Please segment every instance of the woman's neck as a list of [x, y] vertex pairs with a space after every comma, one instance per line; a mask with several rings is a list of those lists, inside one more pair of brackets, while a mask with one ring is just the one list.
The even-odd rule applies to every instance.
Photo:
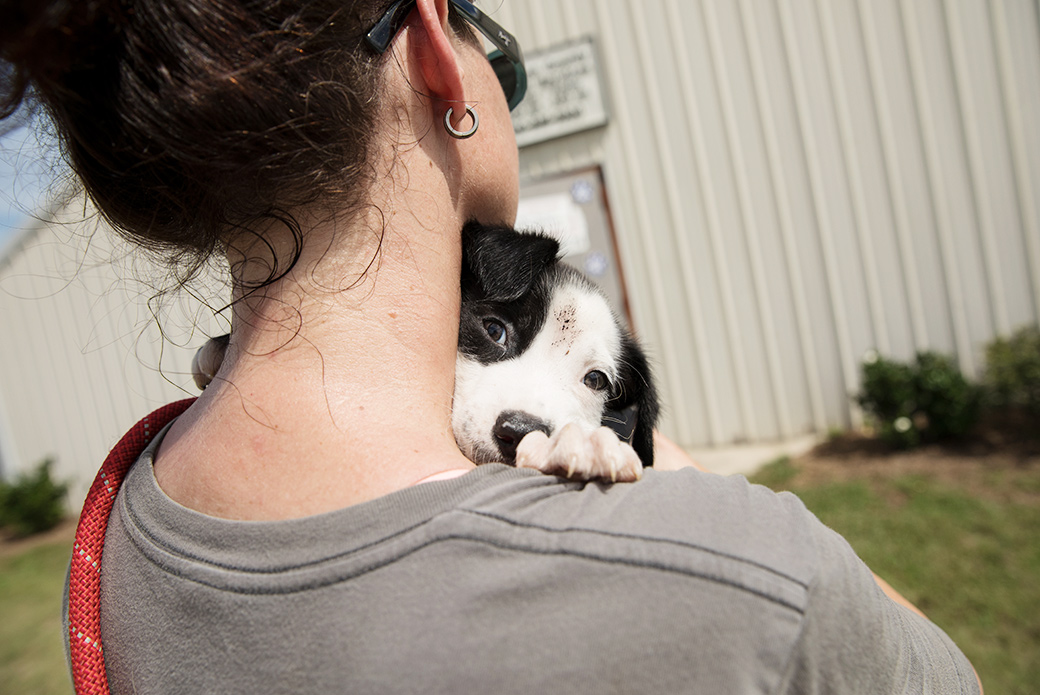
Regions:
[[209, 515], [239, 519], [284, 519], [320, 513], [381, 496], [442, 470], [472, 466], [458, 451], [450, 428], [458, 324], [459, 232], [462, 222], [447, 214], [452, 221], [435, 230], [416, 215], [396, 215], [386, 222], [378, 243], [359, 245], [354, 231], [350, 253], [321, 238], [332, 230], [309, 229], [308, 247], [293, 271], [258, 297], [238, 304], [230, 345], [217, 378], [167, 435], [156, 461], [156, 475], [162, 489], [179, 503]]

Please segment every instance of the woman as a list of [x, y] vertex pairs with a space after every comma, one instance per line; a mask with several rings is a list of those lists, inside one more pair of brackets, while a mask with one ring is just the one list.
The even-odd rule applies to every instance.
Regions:
[[[795, 498], [696, 472], [655, 473], [632, 485], [585, 485], [493, 464], [476, 468], [456, 449], [450, 419], [459, 307], [460, 229], [466, 220], [511, 224], [518, 204], [517, 153], [506, 99], [517, 99], [516, 64], [497, 72], [479, 47], [477, 27], [509, 52], [514, 40], [462, 0], [327, 1], [139, 0], [106, 2], [54, 1], [19, 18], [28, 31], [4, 37], [4, 56], [16, 66], [12, 105], [28, 79], [51, 113], [87, 191], [114, 225], [143, 246], [167, 248], [185, 268], [215, 251], [226, 254], [234, 284], [233, 338], [216, 381], [147, 450], [127, 476], [112, 512], [101, 569], [103, 654], [113, 692], [633, 692], [894, 692], [901, 689], [975, 692], [970, 665], [939, 628], [890, 601], [844, 542], [817, 522]], [[659, 460], [681, 462], [666, 443]]]

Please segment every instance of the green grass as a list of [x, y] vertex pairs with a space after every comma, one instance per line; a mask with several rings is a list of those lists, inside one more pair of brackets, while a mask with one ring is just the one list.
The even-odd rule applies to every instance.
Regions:
[[797, 476], [798, 472], [789, 456], [783, 456], [764, 465], [753, 478], [752, 482], [769, 487], [775, 490], [786, 490], [790, 481]]
[[0, 558], [0, 671], [0, 693], [32, 693], [37, 695], [70, 694], [73, 690], [65, 660], [61, 619], [61, 602], [71, 543], [66, 540], [35, 547], [19, 554]]
[[1040, 503], [1006, 494], [1012, 489], [1035, 492], [1040, 484], [1040, 470], [1000, 470], [987, 475], [984, 489], [942, 481], [926, 475], [877, 476], [810, 485], [800, 484], [798, 466], [785, 459], [769, 464], [754, 481], [795, 492], [822, 521], [843, 535], [867, 564], [940, 625], [963, 650], [977, 670], [988, 695], [1034, 695], [1040, 683]]

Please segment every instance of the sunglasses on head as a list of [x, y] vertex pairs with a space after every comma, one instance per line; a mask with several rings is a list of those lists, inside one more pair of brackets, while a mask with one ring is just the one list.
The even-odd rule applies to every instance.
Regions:
[[[510, 110], [514, 109], [522, 100], [527, 88], [527, 78], [520, 47], [515, 38], [471, 3], [464, 0], [449, 0], [461, 16], [483, 34], [496, 48], [487, 57], [493, 68], [505, 94]], [[403, 24], [416, 0], [396, 0], [366, 35], [367, 43], [379, 53], [384, 53]]]

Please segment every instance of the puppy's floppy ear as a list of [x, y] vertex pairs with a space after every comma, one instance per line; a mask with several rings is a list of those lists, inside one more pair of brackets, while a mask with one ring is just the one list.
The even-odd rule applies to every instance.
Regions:
[[606, 404], [606, 412], [602, 424], [614, 430], [622, 440], [627, 441], [633, 448], [645, 467], [652, 466], [654, 457], [653, 440], [653, 431], [657, 421], [660, 407], [648, 360], [642, 350], [626, 331], [622, 336], [621, 365], [616, 390]]
[[560, 247], [556, 240], [540, 234], [522, 233], [506, 226], [488, 226], [472, 221], [465, 225], [462, 231], [462, 289], [464, 298], [503, 302], [516, 300], [529, 290], [542, 272], [556, 262]]

